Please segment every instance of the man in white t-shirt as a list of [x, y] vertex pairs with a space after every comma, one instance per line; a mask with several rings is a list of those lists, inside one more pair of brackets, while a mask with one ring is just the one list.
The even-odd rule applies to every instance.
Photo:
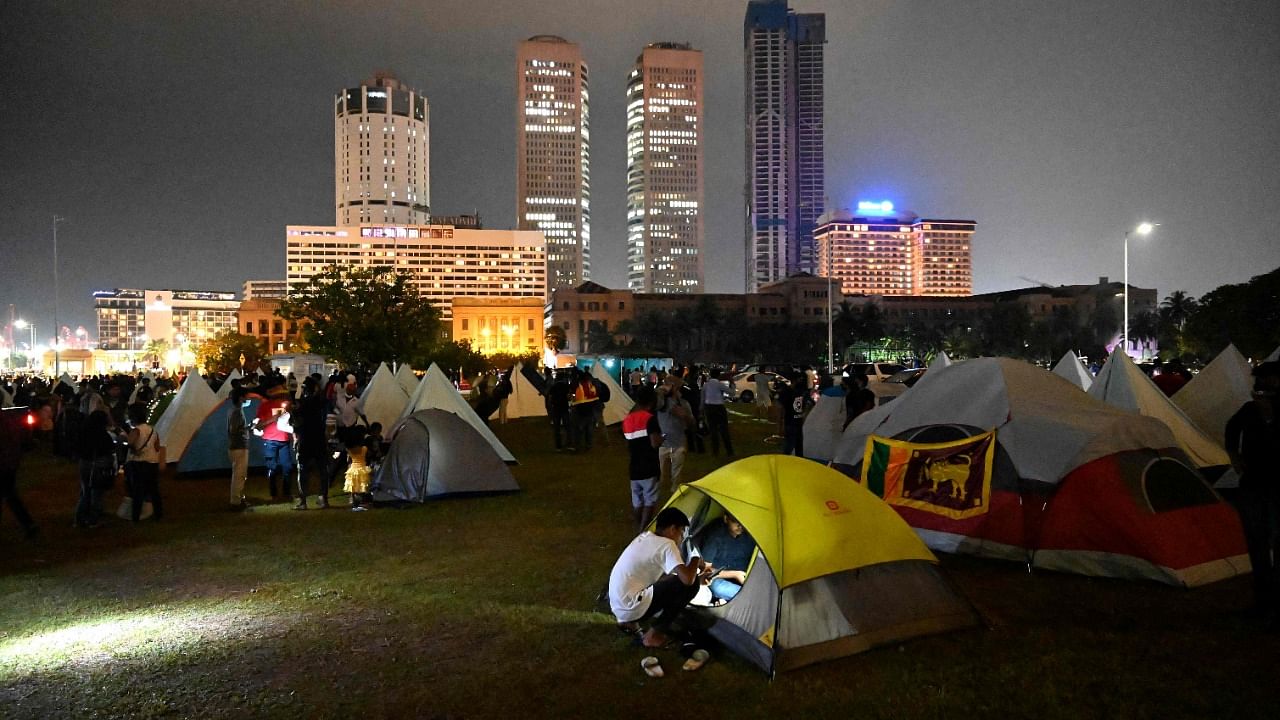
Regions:
[[710, 577], [710, 566], [696, 556], [683, 563], [679, 543], [684, 539], [690, 523], [686, 515], [676, 508], [666, 508], [657, 515], [654, 532], [646, 531], [637, 536], [622, 553], [612, 569], [609, 582], [609, 600], [612, 611], [622, 628], [637, 632], [644, 621], [652, 621], [642, 640], [645, 647], [659, 647], [668, 642], [663, 630], [694, 597], [700, 584]]

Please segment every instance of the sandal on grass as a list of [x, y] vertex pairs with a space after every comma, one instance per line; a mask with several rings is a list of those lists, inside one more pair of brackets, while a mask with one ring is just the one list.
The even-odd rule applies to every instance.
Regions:
[[710, 656], [708, 651], [704, 649], [696, 649], [685, 662], [683, 666], [683, 671], [695, 671], [699, 669], [709, 660]]
[[664, 672], [657, 657], [649, 656], [642, 659], [641, 666], [644, 671], [649, 677], [656, 678], [660, 678], [664, 677]]

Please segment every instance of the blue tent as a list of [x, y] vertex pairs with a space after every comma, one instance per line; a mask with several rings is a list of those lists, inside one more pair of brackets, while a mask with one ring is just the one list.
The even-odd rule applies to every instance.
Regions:
[[[230, 470], [230, 459], [228, 453], [227, 425], [232, 407], [230, 399], [224, 399], [207, 417], [193, 436], [184, 453], [178, 462], [178, 473], [194, 473], [219, 470]], [[249, 467], [265, 467], [262, 439], [251, 434], [249, 442]], [[251, 394], [249, 406], [242, 411], [251, 420], [256, 414], [261, 398]]]

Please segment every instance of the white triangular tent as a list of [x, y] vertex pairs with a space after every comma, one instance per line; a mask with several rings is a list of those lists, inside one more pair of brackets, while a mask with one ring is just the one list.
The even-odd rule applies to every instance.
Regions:
[[411, 367], [406, 363], [402, 363], [396, 371], [395, 376], [397, 383], [405, 393], [406, 397], [412, 397], [420, 383], [420, 381], [414, 373]]
[[65, 385], [74, 391], [78, 388], [73, 379], [68, 373], [64, 372], [54, 384], [52, 389], [56, 390], [59, 385]]
[[404, 391], [384, 361], [379, 367], [362, 392], [357, 403], [357, 408], [369, 423], [380, 423], [384, 433], [390, 431], [399, 420], [409, 400], [409, 396]]
[[507, 449], [467, 402], [449, 380], [437, 364], [432, 363], [402, 413], [401, 420], [418, 411], [435, 408], [451, 412], [466, 421], [480, 433], [506, 463], [516, 463], [514, 455]]
[[1199, 468], [1229, 466], [1230, 460], [1222, 444], [1209, 437], [1150, 380], [1133, 362], [1122, 349], [1112, 352], [1090, 388], [1088, 394], [1113, 406], [1137, 412], [1142, 415], [1160, 420], [1171, 430], [1179, 446]]
[[1082, 363], [1077, 355], [1072, 350], [1068, 350], [1053, 368], [1053, 373], [1066, 379], [1074, 385], [1085, 391], [1089, 390], [1094, 380]]
[[1231, 344], [1221, 353], [1190, 381], [1174, 394], [1171, 399], [1199, 428], [1212, 438], [1223, 438], [1227, 421], [1245, 403], [1252, 399], [1252, 370], [1246, 358]]
[[610, 393], [610, 399], [605, 405], [603, 412], [603, 421], [607, 426], [622, 422], [631, 411], [634, 406], [634, 402], [624, 391], [617, 381], [613, 379], [610, 373], [606, 371], [601, 363], [597, 362], [591, 366], [590, 371], [591, 375], [608, 386]]
[[934, 357], [932, 361], [927, 366], [930, 371], [947, 367], [953, 362], [945, 351], [939, 351]]
[[803, 425], [804, 457], [827, 463], [834, 457], [835, 449], [843, 431], [846, 414], [845, 396], [825, 396], [819, 396], [816, 404], [805, 418]]
[[214, 395], [220, 400], [228, 398], [233, 387], [233, 380], [241, 380], [244, 376], [239, 368], [233, 368]]
[[1279, 346], [1269, 354], [1264, 360], [1264, 362], [1271, 362], [1280, 361], [1280, 346]]
[[[515, 419], [525, 417], [543, 417], [547, 415], [544, 399], [533, 386], [523, 372], [523, 363], [516, 363], [509, 379], [512, 385], [512, 391], [507, 400], [507, 407], [506, 412], [508, 419]], [[489, 419], [495, 419], [499, 417], [499, 412], [495, 410]]]
[[181, 458], [192, 438], [208, 417], [222, 403], [199, 375], [191, 374], [181, 386], [161, 417], [155, 422], [155, 430], [166, 450], [166, 457], [169, 462], [176, 462]]

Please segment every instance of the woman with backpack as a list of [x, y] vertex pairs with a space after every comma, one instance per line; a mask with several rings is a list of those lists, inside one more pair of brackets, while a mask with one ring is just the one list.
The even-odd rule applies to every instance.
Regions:
[[80, 491], [75, 516], [75, 526], [81, 528], [92, 528], [99, 526], [102, 513], [103, 496], [112, 487], [118, 469], [115, 437], [109, 430], [110, 419], [105, 409], [92, 410], [85, 420], [78, 445]]

